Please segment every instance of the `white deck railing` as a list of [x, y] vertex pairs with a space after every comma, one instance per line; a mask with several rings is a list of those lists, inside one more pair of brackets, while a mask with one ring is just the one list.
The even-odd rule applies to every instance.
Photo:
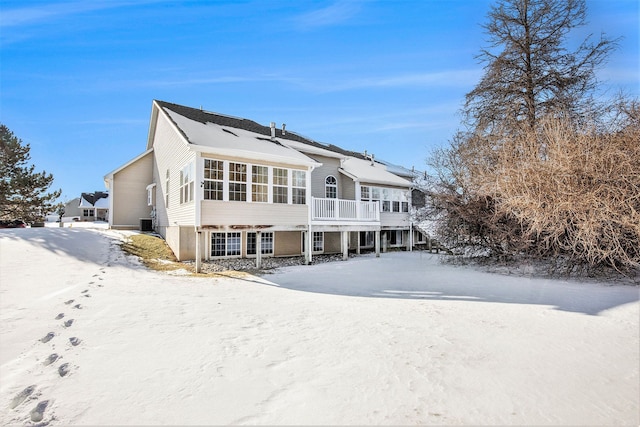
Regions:
[[312, 198], [312, 220], [333, 221], [380, 221], [380, 211], [378, 202], [367, 202], [352, 200], [325, 198]]

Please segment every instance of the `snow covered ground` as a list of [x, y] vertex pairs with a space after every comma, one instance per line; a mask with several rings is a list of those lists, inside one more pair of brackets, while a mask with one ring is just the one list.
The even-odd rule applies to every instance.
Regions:
[[640, 304], [638, 287], [558, 281], [498, 275], [438, 264], [437, 256], [418, 252], [362, 256], [344, 262], [287, 268], [260, 278], [199, 278], [147, 271], [118, 248], [122, 233], [74, 225], [70, 228], [0, 230], [0, 424], [4, 425], [40, 422], [56, 425], [247, 424], [549, 424], [639, 425]]

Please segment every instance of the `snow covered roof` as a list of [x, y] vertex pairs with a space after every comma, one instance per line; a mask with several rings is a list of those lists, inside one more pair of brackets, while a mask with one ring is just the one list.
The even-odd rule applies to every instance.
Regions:
[[93, 204], [88, 201], [83, 197], [81, 197], [80, 200], [80, 202], [78, 206], [80, 208], [90, 208], [94, 207]]
[[79, 199], [79, 208], [94, 208], [109, 209], [109, 200], [108, 202], [109, 193], [100, 191], [97, 191], [93, 193], [83, 193]]
[[[207, 120], [207, 113], [186, 116], [180, 113], [189, 110], [200, 110], [182, 108], [179, 113], [173, 107], [163, 106], [164, 111], [175, 124], [189, 143], [193, 144], [195, 150], [205, 152], [212, 152], [234, 156], [238, 156], [255, 159], [263, 159], [317, 167], [319, 163], [298, 151], [283, 144], [275, 138], [268, 137], [250, 130], [232, 127]], [[241, 122], [245, 120], [235, 119]]]
[[109, 202], [108, 197], [106, 198], [101, 198], [95, 202], [94, 207], [97, 208], [104, 209], [108, 209], [109, 207]]
[[412, 177], [412, 172], [402, 167], [378, 161], [371, 167], [371, 162], [366, 154], [346, 150], [331, 144], [323, 144], [291, 131], [278, 128], [274, 129], [275, 137], [271, 138], [272, 128], [247, 119], [219, 114], [163, 101], [155, 100], [154, 104], [169, 117], [187, 142], [192, 144], [191, 148], [197, 151], [239, 156], [250, 159], [271, 160], [318, 167], [322, 164], [308, 156], [319, 155], [340, 159], [347, 162], [342, 172], [364, 182], [410, 187], [411, 183], [406, 178]]
[[387, 171], [387, 167], [379, 163], [350, 157], [345, 159], [341, 163], [340, 171], [355, 180], [365, 183], [386, 185], [407, 187], [408, 188], [412, 186], [411, 182]]
[[[265, 126], [251, 120], [235, 117], [184, 106], [163, 101], [155, 100], [154, 102], [166, 112], [170, 111], [190, 120], [204, 124], [212, 124], [217, 125], [222, 129], [236, 133], [236, 130], [243, 130], [270, 139], [271, 135], [271, 130], [270, 126]], [[311, 139], [289, 130], [284, 131], [279, 128], [275, 128], [275, 136], [278, 141], [285, 145], [295, 145], [295, 148], [305, 152], [314, 148], [326, 152], [359, 158], [364, 158], [363, 154], [343, 149], [331, 144], [324, 144]], [[187, 140], [195, 144], [184, 131], [181, 127], [180, 129]]]
[[297, 151], [275, 140], [247, 130], [233, 128], [229, 129], [223, 126], [210, 122], [203, 123], [189, 118], [169, 109], [164, 109], [171, 119], [183, 133], [190, 143], [196, 146], [198, 151], [213, 152], [230, 155], [239, 155], [243, 157], [265, 159], [308, 165], [317, 165], [316, 161]]

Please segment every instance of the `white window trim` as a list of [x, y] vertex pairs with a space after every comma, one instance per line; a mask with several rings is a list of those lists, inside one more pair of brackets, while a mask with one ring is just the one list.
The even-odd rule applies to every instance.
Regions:
[[[211, 232], [208, 239], [209, 243], [209, 249], [208, 251], [209, 259], [226, 259], [241, 258], [243, 253], [243, 241], [241, 232], [219, 232]], [[215, 234], [225, 234], [225, 255], [212, 255], [213, 249], [213, 244], [212, 239]], [[239, 234], [240, 240], [240, 249], [238, 255], [228, 255], [228, 249], [229, 247], [228, 242], [228, 238], [229, 234]]]
[[153, 206], [155, 205], [154, 200], [154, 192], [157, 184], [153, 183], [146, 187], [147, 193], [147, 206]]
[[[204, 160], [219, 161], [223, 161], [223, 197], [221, 201], [229, 202], [229, 187], [231, 182], [229, 178], [230, 168], [230, 163], [237, 163], [247, 165], [246, 182], [246, 194], [245, 202], [250, 203], [260, 203], [284, 205], [286, 203], [274, 203], [274, 169], [281, 169], [286, 170], [287, 181], [286, 192], [288, 205], [293, 205], [293, 188], [305, 189], [305, 203], [299, 205], [309, 205], [311, 202], [311, 182], [309, 170], [292, 167], [282, 167], [263, 164], [246, 162], [241, 160], [223, 160], [213, 157], [205, 157], [201, 163], [202, 172], [204, 172]], [[263, 167], [267, 167], [267, 202], [253, 202], [253, 187], [253, 180], [252, 176], [253, 166]], [[304, 173], [305, 186], [293, 186], [293, 171], [298, 171]], [[204, 185], [201, 185], [199, 195], [204, 202], [218, 202], [221, 200], [204, 199]], [[336, 197], [337, 195], [337, 179], [336, 181]], [[232, 181], [240, 183], [240, 181]], [[285, 187], [279, 185], [277, 187]], [[203, 177], [202, 182], [205, 182]]]
[[[325, 198], [329, 198], [327, 195], [327, 189], [330, 188], [335, 188], [335, 199], [339, 199], [338, 188], [338, 181], [336, 177], [332, 175], [328, 175], [325, 179]], [[328, 182], [329, 178], [333, 178], [335, 182], [335, 184], [328, 184]]]
[[[271, 234], [272, 236], [271, 241], [272, 239], [272, 251], [269, 253], [262, 253], [261, 256], [264, 257], [273, 257], [275, 252], [275, 245], [276, 235], [274, 231], [265, 232], [261, 232], [263, 239], [265, 234]], [[256, 258], [258, 254], [248, 254], [248, 238], [249, 234], [256, 234], [256, 240], [257, 238], [257, 231], [248, 231], [246, 234], [246, 246], [244, 249], [247, 258]], [[260, 242], [263, 242], [262, 238]]]
[[[195, 174], [194, 163], [195, 162], [191, 161], [181, 168], [180, 173], [179, 191], [180, 197], [180, 204], [187, 204], [193, 202], [195, 198]], [[190, 176], [190, 180], [183, 184], [184, 176], [184, 171], [189, 169]], [[183, 198], [184, 194], [188, 196], [187, 198]], [[193, 188], [189, 188], [191, 184], [193, 184]], [[185, 190], [186, 187], [186, 192], [184, 192]]]

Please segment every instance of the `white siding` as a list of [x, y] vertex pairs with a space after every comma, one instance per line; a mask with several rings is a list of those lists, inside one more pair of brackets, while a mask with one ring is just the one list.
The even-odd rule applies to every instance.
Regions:
[[[189, 162], [195, 160], [195, 153], [189, 149], [189, 146], [178, 132], [167, 119], [164, 114], [160, 113], [157, 120], [153, 144], [155, 155], [155, 164], [153, 176], [157, 191], [156, 205], [157, 219], [157, 226], [164, 227], [177, 225], [195, 225], [195, 201], [180, 205], [180, 170]], [[170, 169], [169, 200], [169, 209], [165, 207], [166, 175], [166, 169]], [[200, 189], [199, 184], [195, 183], [196, 191]]]
[[410, 224], [410, 217], [408, 213], [386, 212], [380, 212], [381, 228], [408, 228]]
[[207, 200], [202, 202], [202, 214], [201, 218], [202, 226], [229, 226], [233, 225], [252, 226], [303, 226], [307, 224], [308, 216], [308, 205], [302, 205], [277, 204], [261, 203], [233, 202], [215, 201]]

